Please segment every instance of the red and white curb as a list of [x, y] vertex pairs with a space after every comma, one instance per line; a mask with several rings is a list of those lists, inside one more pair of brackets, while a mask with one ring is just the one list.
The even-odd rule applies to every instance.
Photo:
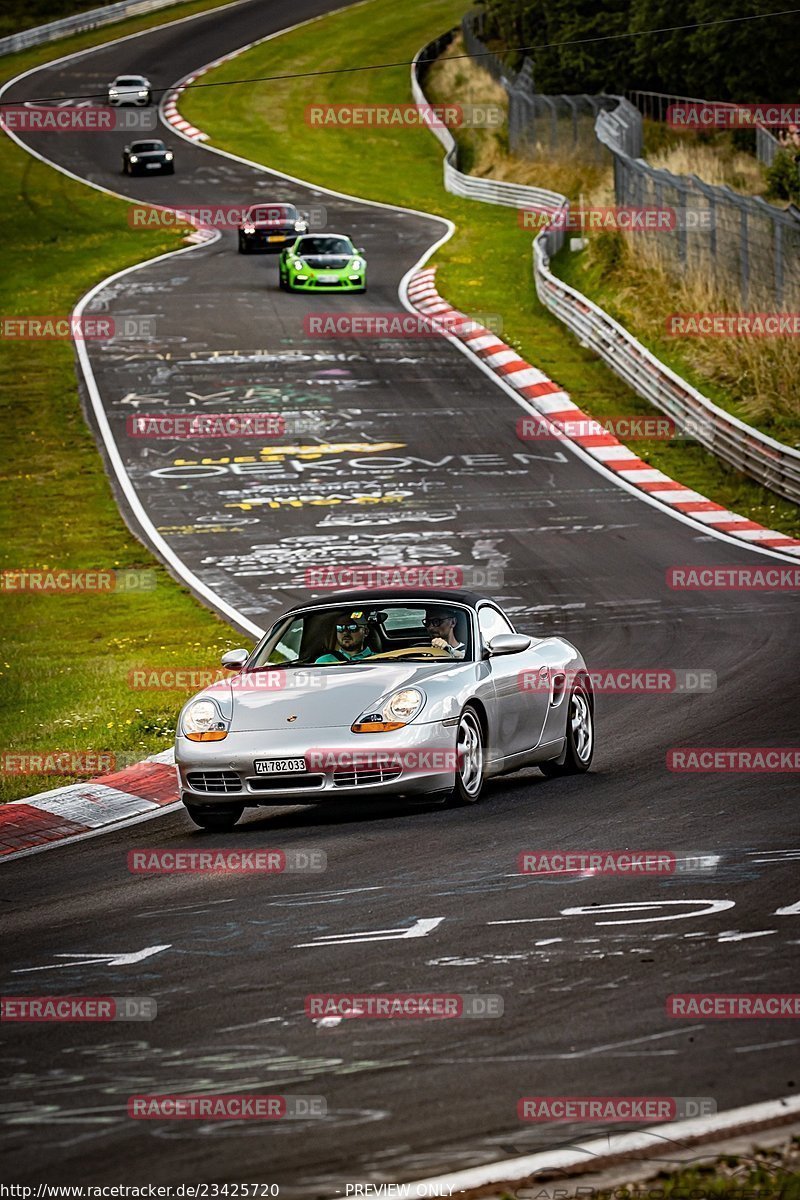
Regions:
[[423, 315], [441, 320], [447, 331], [455, 337], [487, 367], [528, 401], [535, 410], [554, 426], [554, 434], [575, 443], [605, 467], [655, 500], [704, 526], [749, 543], [785, 554], [800, 557], [800, 541], [775, 530], [770, 530], [684, 486], [642, 460], [612, 434], [606, 432], [579, 434], [564, 432], [576, 422], [587, 428], [596, 420], [578, 408], [565, 391], [542, 372], [524, 360], [495, 334], [455, 309], [441, 297], [435, 287], [435, 267], [421, 270], [414, 274], [407, 288], [408, 301]]
[[184, 78], [171, 90], [165, 94], [161, 104], [161, 114], [165, 122], [179, 130], [186, 137], [195, 141], [207, 141], [208, 135], [195, 127], [181, 116], [178, 110], [177, 102], [182, 90], [196, 80], [205, 71], [201, 70]]
[[73, 840], [135, 818], [142, 819], [178, 802], [179, 796], [176, 769], [173, 763], [173, 752], [169, 751], [111, 774], [82, 783], [73, 784], [0, 806], [0, 862], [58, 843]]

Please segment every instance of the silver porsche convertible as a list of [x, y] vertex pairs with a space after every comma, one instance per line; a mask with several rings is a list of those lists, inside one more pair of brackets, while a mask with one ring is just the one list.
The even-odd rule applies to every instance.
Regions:
[[230, 650], [221, 661], [232, 677], [207, 687], [182, 708], [176, 735], [176, 756], [183, 802], [195, 824], [207, 829], [231, 829], [246, 807], [312, 803], [354, 795], [420, 797], [460, 806], [477, 802], [488, 778], [535, 765], [547, 776], [586, 772], [594, 752], [594, 701], [585, 663], [576, 648], [561, 637], [534, 638], [518, 633], [495, 601], [472, 592], [449, 590], [415, 592], [394, 589], [340, 592], [290, 609], [264, 635], [254, 650]]

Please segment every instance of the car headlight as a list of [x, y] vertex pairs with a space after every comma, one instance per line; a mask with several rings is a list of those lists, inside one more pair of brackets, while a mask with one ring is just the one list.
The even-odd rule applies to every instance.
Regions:
[[291, 262], [292, 267], [297, 270], [301, 270], [305, 269], [303, 261], [299, 258], [295, 258]]
[[138, 161], [138, 156], [132, 153], [129, 157], [129, 162], [134, 163]]
[[170, 150], [165, 153], [165, 160], [170, 161], [173, 159], [173, 154]]
[[400, 728], [411, 722], [421, 710], [426, 700], [424, 693], [419, 688], [405, 688], [397, 691], [385, 702], [381, 710], [364, 712], [351, 726], [351, 731], [356, 733], [387, 732]]
[[229, 722], [224, 719], [216, 704], [211, 699], [199, 699], [188, 706], [182, 718], [182, 727], [184, 735], [191, 741], [216, 741], [223, 740], [228, 734]]
[[147, 95], [147, 90], [145, 89], [140, 89], [138, 93], [139, 97], [146, 97]]
[[366, 264], [364, 260], [358, 257], [352, 259], [351, 268], [356, 271], [360, 271], [365, 268]]
[[294, 223], [294, 227], [295, 231], [301, 232], [305, 232], [307, 228], [306, 222], [299, 220]]

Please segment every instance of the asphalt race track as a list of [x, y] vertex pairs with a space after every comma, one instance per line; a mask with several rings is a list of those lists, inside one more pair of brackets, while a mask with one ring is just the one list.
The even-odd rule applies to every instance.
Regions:
[[[307, 592], [304, 569], [326, 563], [443, 563], [505, 571], [496, 597], [526, 633], [563, 632], [594, 666], [713, 669], [719, 685], [711, 694], [599, 697], [599, 750], [588, 777], [547, 781], [535, 770], [492, 784], [478, 808], [454, 811], [370, 803], [250, 811], [229, 837], [199, 833], [180, 812], [3, 866], [4, 995], [58, 993], [155, 997], [160, 1011], [152, 1024], [18, 1026], [5, 1038], [2, 1148], [8, 1182], [41, 1177], [63, 1183], [250, 1181], [279, 1183], [284, 1196], [331, 1196], [350, 1182], [415, 1179], [585, 1137], [587, 1126], [519, 1123], [515, 1107], [523, 1094], [712, 1097], [720, 1110], [791, 1094], [796, 1085], [796, 1038], [788, 1021], [677, 1021], [664, 1015], [667, 994], [686, 992], [789, 992], [800, 924], [798, 905], [796, 780], [791, 774], [674, 774], [665, 769], [666, 752], [676, 746], [790, 746], [797, 742], [797, 602], [790, 594], [670, 591], [664, 576], [670, 565], [757, 564], [768, 557], [710, 536], [630, 494], [563, 448], [516, 438], [520, 410], [495, 384], [445, 341], [324, 340], [306, 335], [302, 317], [327, 306], [350, 312], [397, 310], [399, 280], [444, 230], [436, 220], [333, 197], [212, 154], [161, 129], [178, 163], [175, 178], [127, 179], [118, 173], [123, 134], [30, 136], [34, 149], [81, 177], [131, 197], [171, 205], [289, 199], [326, 210], [327, 227], [366, 247], [371, 279], [367, 295], [327, 301], [279, 293], [275, 257], [237, 255], [234, 233], [129, 274], [99, 293], [90, 311], [153, 318], [156, 338], [133, 347], [90, 344], [92, 365], [118, 447], [151, 521], [196, 577], [259, 626]], [[5, 100], [94, 92], [117, 73], [141, 69], [161, 89], [222, 53], [329, 8], [323, 2], [248, 3], [43, 69], [17, 84]], [[491, 993], [504, 997], [503, 1018], [453, 1021], [348, 1021], [321, 1027], [304, 1015], [305, 995], [323, 991]], [[131, 1094], [204, 1091], [324, 1096], [328, 1118], [275, 1122], [136, 1122], [125, 1115]], [[324, 875], [137, 877], [126, 866], [132, 848], [219, 846], [324, 850]], [[522, 877], [515, 864], [522, 849], [628, 848], [702, 852], [715, 858], [715, 869], [660, 878]], [[249, 410], [283, 412], [288, 436], [269, 446], [156, 442], [128, 437], [125, 418], [136, 412]], [[152, 946], [164, 948], [131, 964], [92, 963], [91, 955], [134, 954]]]

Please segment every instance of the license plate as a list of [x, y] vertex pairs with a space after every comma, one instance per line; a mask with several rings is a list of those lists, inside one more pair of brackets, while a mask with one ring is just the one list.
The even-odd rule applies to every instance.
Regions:
[[288, 239], [283, 235], [271, 235], [266, 239], [270, 242], [282, 242]]
[[254, 769], [256, 774], [286, 774], [306, 771], [306, 762], [305, 757], [299, 758], [282, 758], [255, 760]]
[[330, 283], [337, 282], [338, 276], [334, 274], [320, 274], [318, 277], [318, 281], [322, 283]]
[[159, 169], [161, 165], [160, 163], [149, 163], [145, 165], [147, 169]]

